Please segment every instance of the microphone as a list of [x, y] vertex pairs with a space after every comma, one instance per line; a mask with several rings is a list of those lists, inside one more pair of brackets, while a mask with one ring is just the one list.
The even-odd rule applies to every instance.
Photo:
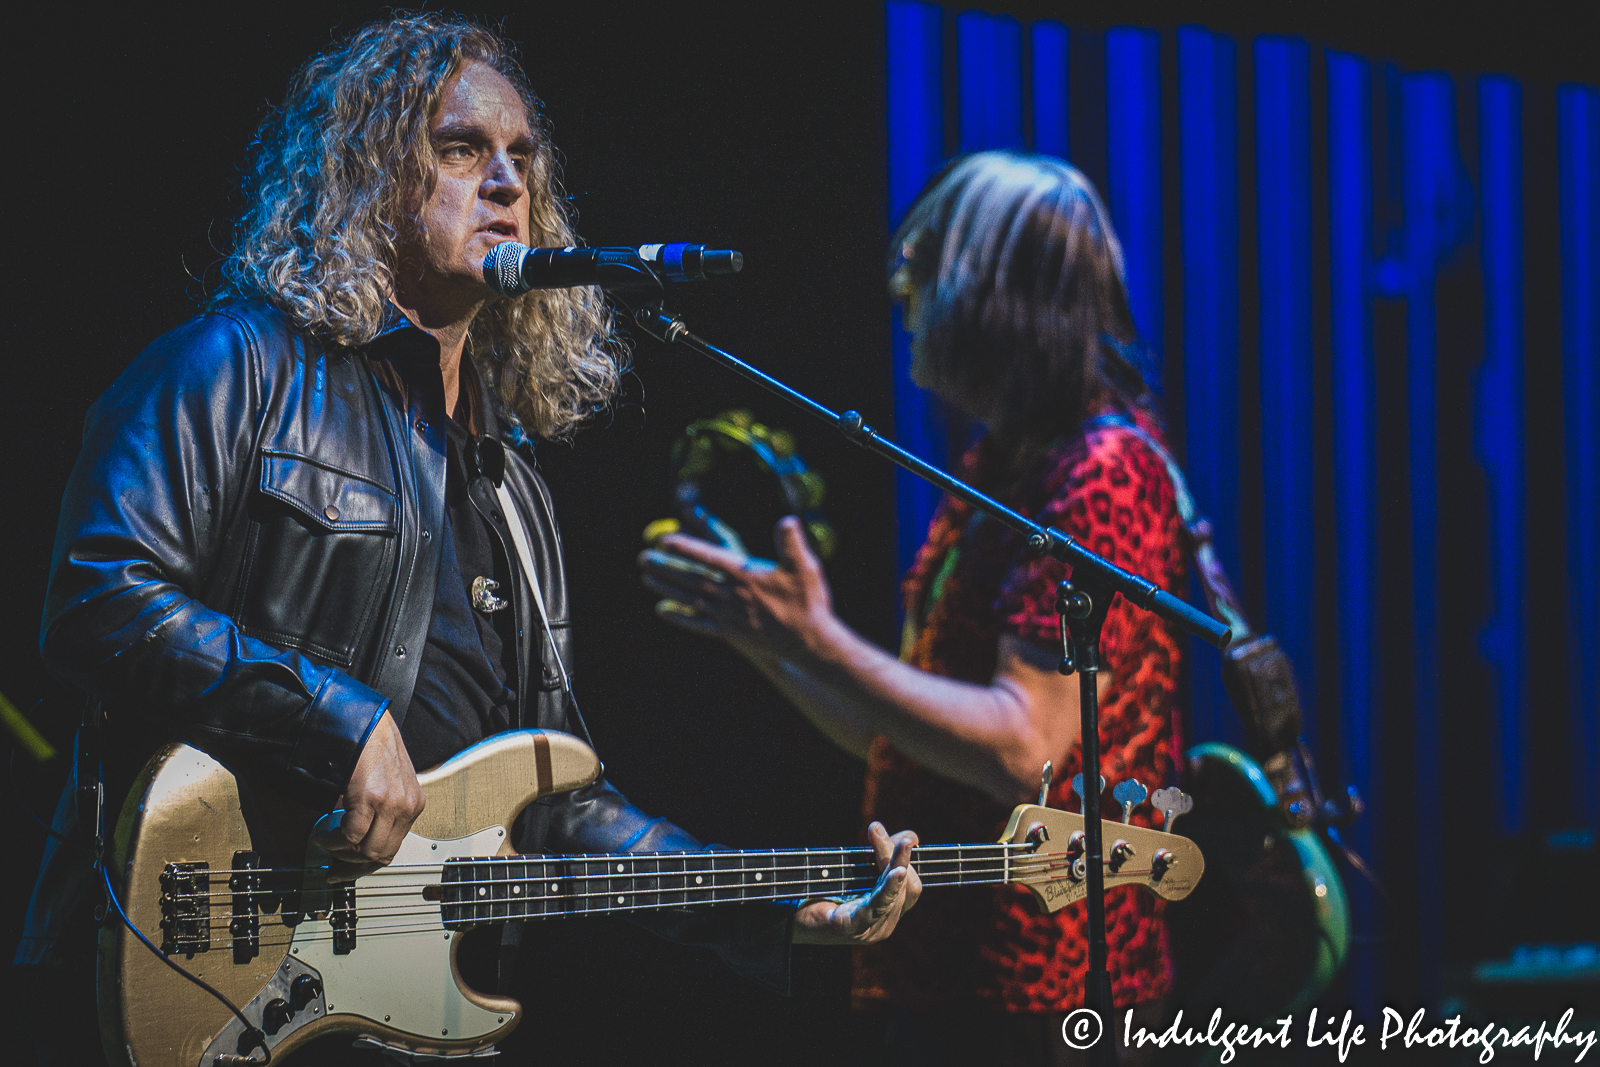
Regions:
[[656, 288], [661, 278], [671, 281], [702, 281], [709, 275], [736, 273], [742, 269], [743, 255], [735, 250], [708, 250], [702, 245], [682, 243], [645, 245], [638, 247], [566, 248], [558, 249], [530, 248], [512, 240], [499, 243], [485, 259], [483, 268], [486, 282], [502, 296], [517, 296], [534, 289], [564, 288], [597, 285], [607, 288]]

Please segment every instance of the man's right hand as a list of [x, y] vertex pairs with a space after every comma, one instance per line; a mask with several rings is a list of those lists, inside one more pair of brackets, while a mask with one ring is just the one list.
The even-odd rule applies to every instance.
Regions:
[[424, 811], [425, 799], [399, 730], [386, 710], [366, 741], [354, 771], [339, 804], [345, 810], [338, 828], [318, 839], [321, 845], [339, 864], [337, 871], [330, 871], [330, 876], [346, 880], [374, 870], [392, 861], [415, 819]]

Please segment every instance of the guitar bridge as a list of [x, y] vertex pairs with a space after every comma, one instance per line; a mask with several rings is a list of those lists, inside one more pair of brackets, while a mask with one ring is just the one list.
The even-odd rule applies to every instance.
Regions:
[[160, 924], [163, 936], [162, 949], [166, 954], [183, 953], [191, 959], [195, 953], [209, 951], [211, 931], [210, 884], [209, 864], [205, 862], [167, 864], [160, 877], [162, 892], [160, 903], [162, 918]]

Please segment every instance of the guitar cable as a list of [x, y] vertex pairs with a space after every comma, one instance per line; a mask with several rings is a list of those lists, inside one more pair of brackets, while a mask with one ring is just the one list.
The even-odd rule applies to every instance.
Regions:
[[250, 1042], [249, 1049], [258, 1047], [264, 1052], [265, 1059], [257, 1060], [250, 1056], [218, 1055], [213, 1062], [221, 1067], [235, 1067], [246, 1064], [265, 1067], [272, 1062], [272, 1054], [266, 1043], [266, 1035], [249, 1021], [227, 997], [208, 983], [178, 966], [167, 953], [157, 946], [131, 922], [119, 901], [111, 883], [109, 869], [102, 863], [97, 861], [108, 898], [124, 924], [153, 953], [175, 972], [200, 987], [228, 1008], [244, 1027], [244, 1038]]
[[[103, 826], [103, 793], [101, 764], [96, 763], [96, 795], [99, 806], [93, 826], [97, 828], [95, 845], [87, 845], [61, 833], [44, 821], [22, 794], [15, 763], [18, 743], [14, 741], [10, 745], [7, 767], [9, 784], [14, 802], [40, 826], [47, 835], [60, 843], [90, 853], [94, 869], [99, 871], [109, 901], [124, 924], [153, 953], [177, 973], [200, 987], [228, 1008], [244, 1027], [244, 1035], [251, 1043], [248, 1048], [262, 1048], [265, 1058], [259, 1061], [250, 1056], [220, 1055], [214, 1062], [221, 1067], [242, 1067], [247, 1064], [257, 1067], [268, 1067], [273, 1058], [264, 1033], [252, 1024], [226, 996], [202, 979], [182, 969], [129, 920], [112, 885], [109, 868], [103, 861], [103, 844], [98, 829]], [[43, 702], [42, 697], [29, 712], [30, 716]], [[80, 768], [87, 762], [80, 759], [78, 764]]]
[[[246, 1018], [238, 1007], [221, 992], [199, 977], [186, 971], [131, 922], [116, 893], [105, 857], [105, 796], [103, 763], [99, 760], [98, 731], [100, 713], [98, 704], [93, 702], [86, 705], [75, 754], [79, 776], [77, 793], [79, 826], [84, 826], [82, 806], [86, 793], [93, 792], [92, 847], [93, 865], [99, 872], [109, 901], [124, 925], [155, 955], [173, 971], [202, 989], [226, 1007], [240, 1022], [244, 1029], [241, 1040], [242, 1047], [262, 1049], [265, 1058], [257, 1061], [252, 1055], [220, 1054], [213, 1061], [215, 1067], [268, 1067], [272, 1060], [265, 1033]], [[92, 785], [85, 785], [82, 779], [91, 759], [94, 779]]]

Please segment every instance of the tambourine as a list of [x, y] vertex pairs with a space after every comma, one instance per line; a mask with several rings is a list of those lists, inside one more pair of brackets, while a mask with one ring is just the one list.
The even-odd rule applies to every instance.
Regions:
[[747, 555], [776, 558], [773, 530], [778, 520], [787, 515], [799, 516], [812, 549], [822, 558], [830, 558], [836, 543], [835, 532], [822, 511], [826, 483], [820, 474], [808, 468], [796, 450], [793, 437], [786, 431], [759, 424], [749, 410], [735, 409], [689, 424], [672, 448], [671, 463], [676, 518], [656, 520], [643, 533], [648, 544], [671, 532], [686, 532]]

